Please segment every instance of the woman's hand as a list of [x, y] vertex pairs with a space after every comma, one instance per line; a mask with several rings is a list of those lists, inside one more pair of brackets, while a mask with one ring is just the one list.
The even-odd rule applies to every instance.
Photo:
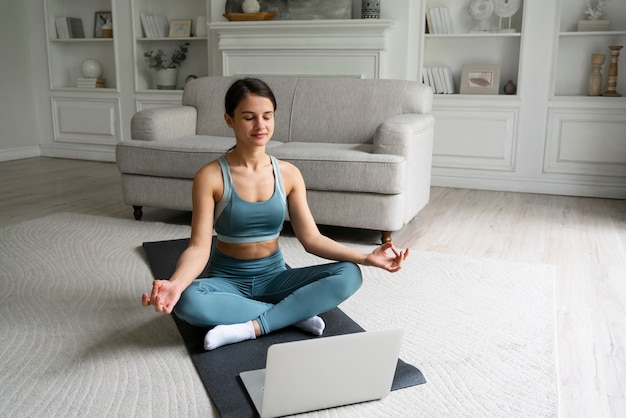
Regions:
[[388, 242], [378, 247], [369, 254], [367, 256], [365, 260], [366, 265], [378, 267], [386, 270], [390, 272], [396, 272], [400, 270], [402, 266], [402, 262], [409, 256], [409, 249], [399, 250], [396, 248], [392, 242]]
[[146, 292], [142, 296], [142, 306], [154, 306], [155, 311], [170, 314], [180, 298], [182, 292], [180, 290], [175, 284], [167, 280], [154, 280], [152, 290], [150, 297]]

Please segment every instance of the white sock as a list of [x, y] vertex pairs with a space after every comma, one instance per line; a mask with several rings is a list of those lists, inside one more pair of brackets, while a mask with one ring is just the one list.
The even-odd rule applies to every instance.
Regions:
[[205, 350], [212, 350], [222, 346], [256, 338], [254, 327], [251, 320], [250, 322], [228, 325], [219, 325], [210, 330], [206, 335], [204, 341], [204, 346]]
[[322, 335], [325, 328], [325, 324], [322, 318], [318, 316], [314, 316], [294, 324], [294, 326], [298, 328], [311, 333], [318, 336]]

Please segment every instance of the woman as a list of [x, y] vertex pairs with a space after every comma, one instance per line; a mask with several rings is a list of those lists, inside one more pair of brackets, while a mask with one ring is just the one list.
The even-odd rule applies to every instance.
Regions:
[[[305, 183], [299, 170], [290, 163], [279, 161], [266, 153], [266, 145], [273, 135], [276, 100], [270, 88], [261, 80], [248, 78], [234, 81], [225, 96], [225, 121], [235, 132], [236, 146], [223, 156], [200, 169], [195, 177], [193, 187], [193, 211], [191, 237], [188, 247], [180, 257], [175, 271], [169, 280], [154, 280], [151, 295], [144, 293], [141, 300], [144, 306], [152, 305], [157, 312], [174, 313], [192, 326], [213, 327], [205, 336], [204, 347], [208, 350], [257, 337], [288, 326], [293, 325], [316, 335], [322, 335], [325, 325], [319, 314], [334, 308], [354, 293], [363, 282], [358, 264], [374, 266], [393, 272], [399, 271], [410, 250], [399, 250], [391, 243], [384, 244], [369, 254], [364, 254], [343, 245], [321, 234], [310, 212], [306, 197]], [[293, 231], [307, 252], [337, 262], [287, 270], [277, 240], [288, 210]], [[210, 257], [209, 278], [194, 279], [203, 271]], [[216, 248], [211, 249], [213, 227], [217, 234]]]

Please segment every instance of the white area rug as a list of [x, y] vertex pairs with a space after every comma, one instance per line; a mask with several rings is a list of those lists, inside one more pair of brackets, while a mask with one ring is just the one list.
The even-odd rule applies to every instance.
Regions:
[[[0, 417], [74, 416], [105, 417], [117, 416], [166, 417], [217, 416], [189, 357], [172, 319], [140, 306], [140, 294], [149, 288], [152, 278], [141, 248], [142, 242], [188, 237], [189, 227], [71, 214], [59, 214], [0, 229]], [[400, 327], [406, 329], [401, 358], [423, 370], [427, 384], [396, 391], [380, 401], [306, 414], [317, 417], [369, 417], [472, 416], [509, 417], [556, 416], [557, 410], [553, 301], [554, 273], [551, 266], [503, 262], [414, 251], [399, 274], [392, 275], [374, 268], [363, 268], [365, 285], [340, 308], [367, 330]], [[319, 260], [305, 253], [294, 238], [280, 238], [287, 263], [295, 267]]]

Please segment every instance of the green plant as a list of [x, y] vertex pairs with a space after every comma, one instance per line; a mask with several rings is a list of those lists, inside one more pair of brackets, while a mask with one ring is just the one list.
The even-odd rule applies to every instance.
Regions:
[[156, 52], [153, 50], [143, 53], [149, 67], [157, 70], [172, 68], [178, 68], [186, 59], [188, 50], [189, 42], [185, 42], [180, 44], [172, 53], [168, 60], [164, 51], [159, 48]]

